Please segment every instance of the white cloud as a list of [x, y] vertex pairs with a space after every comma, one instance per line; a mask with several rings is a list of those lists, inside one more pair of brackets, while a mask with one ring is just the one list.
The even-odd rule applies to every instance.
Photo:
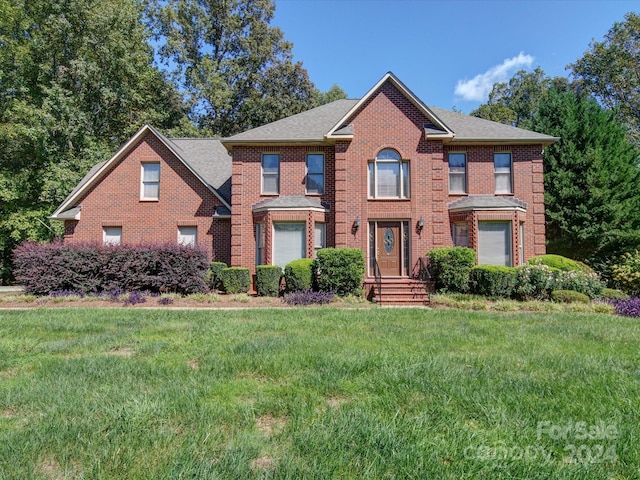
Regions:
[[458, 81], [455, 90], [455, 94], [465, 100], [474, 101], [486, 101], [495, 83], [500, 82], [504, 82], [509, 78], [509, 74], [515, 70], [525, 67], [531, 67], [534, 60], [533, 56], [520, 52], [518, 56], [509, 59], [505, 59], [502, 63], [491, 68], [485, 72], [477, 75], [472, 79], [464, 81]]

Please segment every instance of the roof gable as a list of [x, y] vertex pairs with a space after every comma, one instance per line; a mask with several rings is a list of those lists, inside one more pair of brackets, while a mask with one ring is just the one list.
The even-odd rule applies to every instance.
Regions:
[[[178, 160], [182, 162], [226, 207], [230, 209], [231, 194], [230, 190], [231, 160], [226, 151], [217, 139], [177, 139], [173, 141], [167, 138], [150, 125], [145, 125], [121, 147], [112, 158], [94, 166], [53, 213], [50, 218], [62, 220], [69, 218], [68, 210], [73, 209], [73, 218], [78, 219], [80, 213], [75, 202], [106, 176], [112, 167], [122, 160], [147, 134], [151, 134], [164, 144]], [[218, 165], [208, 165], [206, 158], [211, 160], [211, 152], [224, 160]], [[205, 150], [209, 151], [209, 155], [205, 155]]]
[[343, 117], [339, 119], [326, 135], [327, 138], [346, 138], [340, 132], [348, 126], [351, 119], [360, 109], [364, 105], [387, 83], [390, 83], [431, 122], [424, 126], [425, 130], [425, 135], [429, 138], [452, 138], [454, 134], [429, 108], [391, 72], [388, 72], [356, 103], [352, 107]]

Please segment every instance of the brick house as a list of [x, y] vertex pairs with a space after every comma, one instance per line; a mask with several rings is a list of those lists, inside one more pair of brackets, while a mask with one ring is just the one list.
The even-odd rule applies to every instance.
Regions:
[[425, 105], [393, 73], [388, 73], [360, 100], [341, 100], [223, 139], [169, 139], [146, 125], [109, 160], [93, 168], [51, 217], [65, 222], [65, 241], [143, 242], [148, 241], [196, 243], [204, 247], [213, 259], [254, 270], [257, 264], [283, 265], [296, 258], [313, 257], [316, 249], [328, 246], [358, 248], [365, 252], [368, 264], [365, 283], [373, 285], [375, 274], [391, 283], [409, 284], [419, 259], [434, 247], [457, 245], [475, 248], [479, 264], [520, 265], [532, 256], [545, 253], [545, 229], [542, 150], [557, 138]]

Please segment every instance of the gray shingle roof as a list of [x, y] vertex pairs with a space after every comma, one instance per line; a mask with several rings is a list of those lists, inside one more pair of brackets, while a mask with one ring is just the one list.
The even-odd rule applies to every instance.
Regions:
[[325, 136], [348, 111], [359, 101], [357, 100], [342, 99], [312, 109], [232, 136], [222, 140], [223, 143], [261, 142], [282, 142], [323, 141]]
[[264, 211], [274, 209], [318, 209], [329, 210], [328, 206], [322, 203], [320, 199], [316, 197], [290, 196], [280, 196], [267, 199], [257, 203], [253, 207], [253, 211]]
[[527, 208], [527, 203], [515, 197], [487, 195], [469, 195], [469, 196], [462, 198], [448, 204], [449, 211], [463, 211], [481, 209], [513, 209], [518, 208], [526, 210]]
[[200, 177], [223, 196], [228, 203], [231, 203], [231, 178], [232, 164], [231, 157], [227, 151], [221, 143], [219, 139], [195, 138], [172, 138], [167, 140], [175, 145], [177, 152], [181, 154], [183, 161], [191, 166], [193, 170], [197, 172]]
[[519, 141], [530, 143], [553, 143], [557, 138], [543, 134], [495, 122], [479, 118], [456, 112], [446, 110], [436, 107], [429, 107], [438, 118], [450, 128], [456, 134], [451, 143], [461, 142], [482, 141], [480, 142]]

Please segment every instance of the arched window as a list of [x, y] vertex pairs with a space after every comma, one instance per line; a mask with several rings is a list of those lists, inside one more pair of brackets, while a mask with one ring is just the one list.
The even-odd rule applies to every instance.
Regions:
[[409, 161], [403, 161], [398, 152], [392, 149], [384, 149], [379, 152], [374, 160], [370, 162], [368, 166], [369, 176], [369, 198], [409, 198]]

